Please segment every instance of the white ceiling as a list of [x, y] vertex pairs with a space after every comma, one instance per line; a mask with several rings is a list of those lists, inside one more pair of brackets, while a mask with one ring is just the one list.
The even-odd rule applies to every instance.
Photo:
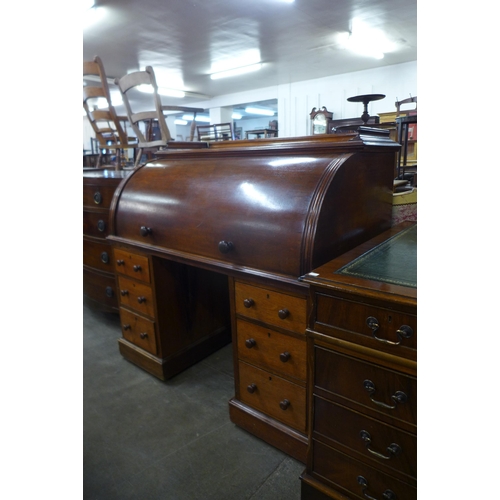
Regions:
[[[296, 0], [292, 3], [276, 0], [96, 0], [96, 7], [84, 13], [83, 60], [91, 60], [96, 54], [101, 57], [108, 77], [116, 78], [149, 65], [154, 68], [159, 86], [183, 90], [208, 97], [195, 96], [182, 99], [162, 97], [163, 104], [187, 106], [216, 96], [412, 61], [417, 60], [417, 0]], [[343, 48], [337, 38], [340, 33], [355, 32], [359, 22], [372, 29], [379, 30], [394, 44], [393, 50], [380, 59], [357, 55]], [[212, 66], [236, 58], [240, 66], [251, 63], [256, 55], [264, 63], [261, 70], [245, 75], [216, 80], [209, 79]], [[377, 33], [371, 33], [374, 41]]]

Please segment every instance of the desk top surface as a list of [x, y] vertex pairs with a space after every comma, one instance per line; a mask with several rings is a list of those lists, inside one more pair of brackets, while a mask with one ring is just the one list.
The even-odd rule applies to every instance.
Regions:
[[381, 294], [405, 297], [416, 302], [417, 288], [417, 223], [407, 222], [394, 227], [339, 257], [316, 269], [302, 277], [303, 281], [315, 286], [338, 290], [342, 290], [358, 294]]

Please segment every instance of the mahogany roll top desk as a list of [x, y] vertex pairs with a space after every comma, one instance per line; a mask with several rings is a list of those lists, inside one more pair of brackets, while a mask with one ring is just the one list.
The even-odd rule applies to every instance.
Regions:
[[303, 279], [309, 283], [313, 306], [307, 333], [309, 364], [308, 384], [309, 410], [309, 446], [306, 470], [302, 476], [302, 500], [349, 499], [412, 500], [417, 498], [417, 256], [417, 223], [405, 222], [307, 274]]
[[211, 143], [207, 149], [165, 150], [159, 158], [135, 170], [116, 190], [111, 207], [111, 225], [108, 240], [113, 244], [123, 338], [119, 339], [119, 351], [127, 359], [161, 379], [168, 379], [232, 340], [234, 357], [235, 395], [228, 404], [233, 422], [305, 463], [307, 446], [306, 328], [310, 302], [308, 285], [299, 280], [300, 276], [372, 237], [391, 226], [393, 173], [398, 145], [383, 134], [370, 135], [368, 130], [353, 134]]

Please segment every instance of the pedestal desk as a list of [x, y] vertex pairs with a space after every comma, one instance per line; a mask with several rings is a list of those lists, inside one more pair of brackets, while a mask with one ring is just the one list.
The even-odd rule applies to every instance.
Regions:
[[416, 224], [406, 221], [303, 277], [310, 286], [312, 309], [307, 332], [309, 367], [308, 379], [309, 399], [309, 445], [306, 470], [302, 476], [302, 500], [357, 499], [413, 500], [417, 498], [417, 368], [416, 364], [417, 342]]
[[229, 403], [230, 417], [236, 424], [300, 460], [305, 461], [307, 446], [306, 330], [309, 307], [309, 286], [298, 277], [391, 227], [393, 170], [399, 145], [383, 135], [365, 135], [362, 130], [354, 134], [279, 139], [215, 142], [205, 149], [169, 150], [157, 153], [162, 157], [135, 170], [116, 190], [111, 208], [111, 228], [108, 239], [113, 245], [123, 337], [119, 341], [120, 352], [127, 359], [161, 379], [169, 378], [232, 340], [234, 353], [235, 395]]

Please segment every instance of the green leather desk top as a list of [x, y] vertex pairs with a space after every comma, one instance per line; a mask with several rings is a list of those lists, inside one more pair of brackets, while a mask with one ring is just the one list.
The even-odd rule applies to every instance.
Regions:
[[352, 276], [415, 288], [417, 288], [417, 224], [404, 230], [362, 255], [352, 261], [337, 271], [337, 274]]

